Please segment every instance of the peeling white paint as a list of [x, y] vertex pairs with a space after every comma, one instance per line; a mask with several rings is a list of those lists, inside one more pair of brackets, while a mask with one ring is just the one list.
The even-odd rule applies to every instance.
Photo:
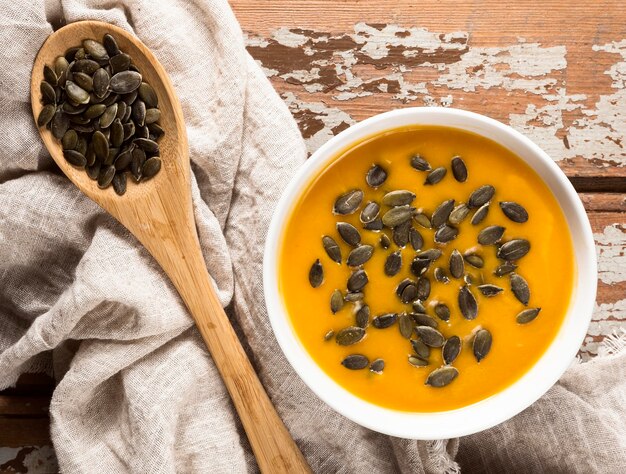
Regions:
[[597, 354], [598, 349], [602, 343], [602, 339], [608, 335], [623, 330], [625, 326], [626, 314], [626, 298], [617, 302], [596, 305], [590, 325], [582, 349], [584, 359]]
[[598, 275], [600, 280], [607, 284], [613, 284], [626, 281], [626, 232], [622, 226], [618, 224], [605, 227], [602, 233], [598, 233], [594, 234], [598, 259]]
[[32, 451], [26, 454], [22, 463], [27, 473], [51, 473], [58, 472], [58, 466], [55, 454], [53, 448], [47, 444], [42, 446], [27, 446], [16, 448], [0, 447], [0, 465], [7, 463], [17, 458], [22, 450], [33, 448]]
[[289, 28], [281, 27], [274, 31], [273, 37], [278, 41], [278, 43], [288, 47], [298, 47], [304, 45], [310, 39], [304, 35], [292, 32]]

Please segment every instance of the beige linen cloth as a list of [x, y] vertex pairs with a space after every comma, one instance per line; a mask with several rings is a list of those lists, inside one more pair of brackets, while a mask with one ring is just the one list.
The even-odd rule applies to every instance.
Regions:
[[381, 435], [358, 426], [328, 408], [301, 382], [284, 358], [272, 334], [263, 300], [261, 274], [264, 238], [274, 205], [293, 172], [305, 159], [305, 147], [291, 115], [244, 47], [242, 32], [225, 0], [101, 1], [0, 1], [0, 128], [3, 137], [0, 152], [0, 389], [12, 385], [23, 371], [53, 371], [58, 382], [50, 406], [52, 438], [62, 472], [143, 473], [256, 472], [256, 464], [219, 374], [173, 287], [149, 255], [126, 230], [75, 189], [53, 164], [38, 136], [30, 113], [29, 81], [32, 62], [41, 44], [59, 23], [90, 19], [107, 21], [133, 32], [154, 52], [168, 72], [182, 102], [189, 139], [196, 219], [207, 265], [218, 286], [221, 299], [277, 409], [316, 473], [456, 472], [466, 467], [468, 472], [623, 472], [626, 465], [626, 405], [624, 352], [574, 366], [546, 396], [514, 419], [483, 433], [457, 440], [418, 442]]

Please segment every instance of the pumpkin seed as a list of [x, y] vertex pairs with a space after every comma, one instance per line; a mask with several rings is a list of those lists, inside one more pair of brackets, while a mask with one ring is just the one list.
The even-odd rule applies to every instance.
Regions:
[[48, 66], [49, 65], [44, 65], [43, 72], [43, 74], [45, 82], [46, 82], [52, 86], [56, 86], [58, 81], [57, 75], [56, 74], [53, 69]]
[[93, 90], [93, 81], [92, 77], [84, 73], [74, 73], [72, 77], [74, 82], [85, 91], [90, 92]]
[[519, 204], [515, 202], [500, 202], [499, 205], [505, 215], [512, 221], [518, 223], [523, 223], [527, 222], [528, 218], [528, 213], [524, 207]]
[[106, 69], [100, 68], [93, 74], [93, 91], [96, 96], [102, 99], [106, 93], [108, 89], [110, 78], [109, 74]]
[[432, 228], [432, 226], [431, 221], [426, 214], [420, 212], [420, 213], [415, 214], [413, 217], [416, 222], [417, 223], [421, 226], [428, 229]]
[[461, 313], [465, 319], [470, 320], [475, 319], [478, 313], [478, 305], [476, 299], [467, 285], [464, 285], [460, 290], [458, 296], [458, 302]]
[[492, 344], [492, 336], [490, 332], [486, 329], [480, 329], [475, 335], [473, 341], [473, 353], [478, 363], [485, 358], [489, 352]]
[[478, 225], [484, 220], [488, 213], [490, 204], [489, 201], [478, 208], [473, 215], [470, 221], [472, 225]]
[[409, 230], [409, 243], [410, 241], [412, 247], [415, 251], [419, 251], [423, 247], [424, 243], [423, 239], [420, 233], [416, 229], [411, 226]]
[[431, 288], [430, 280], [426, 276], [422, 276], [418, 278], [417, 285], [417, 298], [421, 300], [421, 301], [425, 301], [430, 296]]
[[106, 108], [104, 113], [100, 116], [99, 121], [99, 126], [103, 129], [108, 128], [113, 122], [116, 116], [117, 112], [117, 103], [114, 103]]
[[90, 99], [89, 93], [76, 84], [75, 82], [68, 80], [65, 87], [65, 91], [67, 95], [74, 103], [79, 104], [87, 104]]
[[397, 251], [393, 252], [387, 256], [384, 267], [384, 271], [387, 276], [394, 276], [398, 274], [401, 269], [402, 263], [402, 258], [401, 251]]
[[461, 339], [457, 336], [453, 336], [448, 338], [444, 344], [442, 351], [442, 356], [445, 364], [448, 365], [452, 364], [459, 354], [461, 350]]
[[109, 146], [108, 141], [104, 134], [100, 131], [95, 131], [92, 136], [92, 143], [94, 152], [96, 156], [99, 160], [104, 161], [108, 157], [109, 151]]
[[355, 344], [361, 341], [365, 337], [366, 333], [364, 329], [359, 327], [354, 326], [350, 326], [340, 330], [336, 335], [335, 338], [337, 344], [342, 346], [346, 346]]
[[407, 205], [411, 203], [415, 199], [416, 195], [412, 192], [407, 190], [395, 190], [385, 194], [382, 200], [383, 204], [394, 207]]
[[361, 266], [369, 260], [372, 256], [374, 248], [370, 245], [360, 245], [360, 246], [352, 250], [348, 256], [347, 261], [347, 265], [353, 267]]
[[541, 308], [529, 308], [531, 309], [526, 309], [520, 312], [516, 317], [516, 322], [519, 324], [525, 324], [530, 322], [534, 320], [537, 316], [541, 310]]
[[432, 261], [438, 260], [437, 259], [441, 256], [443, 252], [439, 249], [438, 249], [432, 248], [434, 249], [429, 249], [425, 251], [422, 251], [416, 255], [420, 258], [428, 259]]
[[379, 214], [380, 208], [379, 204], [373, 201], [369, 201], [363, 208], [360, 215], [360, 221], [365, 224], [369, 223], [373, 221], [377, 218]]
[[141, 127], [145, 125], [146, 112], [146, 108], [144, 102], [140, 100], [136, 100], [131, 107], [132, 110], [131, 115], [136, 126]]
[[444, 225], [448, 219], [451, 213], [454, 208], [455, 200], [451, 199], [443, 202], [439, 205], [433, 213], [431, 217], [431, 225], [436, 228], [438, 228]]
[[467, 180], [468, 174], [467, 168], [463, 160], [458, 155], [452, 159], [451, 163], [451, 167], [454, 178], [459, 182], [464, 182]]
[[411, 342], [412, 347], [417, 356], [425, 360], [427, 360], [430, 356], [430, 348], [420, 340], [416, 339], [412, 339]]
[[484, 261], [483, 259], [480, 255], [472, 253], [464, 254], [464, 258], [467, 263], [476, 268], [480, 269], [484, 267]]
[[[436, 329], [439, 323], [435, 319], [428, 315], [420, 312], [412, 313], [410, 315], [416, 325], [421, 326], [426, 326], [431, 327]], [[415, 303], [414, 308], [415, 310]]]
[[324, 336], [324, 341], [328, 341], [332, 339], [333, 338], [335, 333], [334, 330], [330, 329]]
[[429, 326], [417, 326], [416, 331], [423, 343], [430, 347], [441, 347], [444, 343], [445, 339], [443, 335], [437, 330]]
[[439, 183], [446, 175], [447, 171], [445, 167], [439, 167], [431, 171], [430, 171], [424, 183], [426, 185], [433, 185]]
[[323, 247], [330, 258], [337, 263], [341, 264], [342, 259], [341, 255], [341, 251], [339, 246], [335, 240], [331, 237], [326, 235], [322, 237], [322, 241]]
[[427, 271], [433, 261], [427, 258], [423, 258], [418, 256], [413, 259], [410, 269], [413, 274], [418, 277]]
[[351, 274], [348, 280], [347, 285], [349, 292], [355, 292], [359, 291], [365, 287], [368, 283], [368, 279], [367, 275], [365, 271], [360, 269]]
[[399, 298], [401, 296], [405, 288], [409, 285], [415, 285], [415, 281], [414, 283], [411, 279], [406, 278], [400, 282], [396, 288], [396, 294]]
[[148, 83], [142, 82], [138, 90], [139, 96], [146, 105], [147, 106], [152, 108], [158, 106], [158, 98], [154, 90]]
[[344, 303], [344, 299], [342, 294], [340, 290], [336, 289], [335, 289], [331, 295], [330, 302], [331, 313], [335, 314], [343, 308]]
[[362, 201], [363, 197], [363, 192], [358, 189], [353, 189], [341, 195], [336, 199], [333, 209], [333, 213], [337, 215], [348, 215], [354, 213], [360, 205]]
[[[126, 71], [116, 72], [111, 78], [109, 85], [110, 90], [117, 94], [127, 94], [138, 89], [142, 81], [142, 76], [138, 72], [127, 70]], [[114, 58], [120, 57], [122, 55], [119, 55]]]
[[435, 243], [447, 243], [453, 240], [458, 236], [459, 232], [457, 228], [450, 226], [446, 224], [441, 227], [435, 232], [434, 239]]
[[496, 225], [486, 227], [479, 232], [477, 240], [479, 244], [484, 245], [492, 245], [498, 242], [503, 236], [505, 231], [505, 227], [500, 226]]
[[109, 56], [105, 47], [100, 43], [94, 40], [90, 39], [85, 39], [82, 43], [83, 47], [88, 54], [92, 57], [97, 60], [108, 60]]
[[508, 261], [513, 261], [518, 260], [523, 257], [529, 252], [530, 248], [530, 241], [523, 239], [514, 239], [503, 244], [499, 249], [497, 253], [498, 258]]
[[99, 188], [104, 189], [108, 187], [111, 183], [115, 175], [115, 166], [110, 166], [101, 167], [99, 176], [98, 174], [97, 184]]
[[449, 321], [450, 317], [450, 310], [448, 306], [446, 304], [442, 303], [438, 303], [435, 307], [434, 311], [435, 311], [436, 316], [440, 319], [444, 321]]
[[454, 225], [460, 224], [468, 215], [470, 211], [469, 207], [465, 203], [461, 203], [455, 207], [450, 214], [448, 218], [449, 222]]
[[369, 364], [369, 360], [366, 356], [359, 354], [354, 354], [346, 357], [341, 363], [345, 368], [352, 370], [360, 370], [366, 368]]
[[384, 314], [373, 318], [372, 322], [372, 326], [378, 329], [383, 329], [387, 328], [391, 326], [397, 321], [398, 315], [394, 313]]
[[362, 292], [349, 292], [345, 294], [344, 300], [347, 302], [353, 302], [362, 301], [364, 297], [364, 293]]
[[72, 150], [76, 147], [78, 140], [78, 135], [75, 131], [70, 129], [63, 136], [61, 141], [63, 150]]
[[380, 165], [374, 164], [368, 171], [366, 175], [366, 182], [369, 186], [373, 188], [377, 188], [385, 182], [387, 178], [387, 172]]
[[518, 266], [514, 264], [509, 262], [505, 262], [497, 267], [494, 272], [495, 276], [501, 277], [514, 271], [517, 267]]
[[421, 301], [417, 300], [412, 303], [413, 310], [417, 313], [424, 314], [426, 313], [426, 309]]
[[113, 178], [112, 183], [115, 193], [121, 196], [121, 195], [125, 194], [126, 190], [127, 182], [126, 173], [116, 173]]
[[313, 264], [310, 269], [309, 274], [309, 281], [312, 287], [315, 288], [319, 287], [323, 282], [324, 278], [324, 274], [322, 264], [318, 258]]
[[379, 375], [382, 374], [385, 366], [385, 363], [383, 359], [377, 359], [372, 362], [370, 366], [370, 370], [371, 372]]
[[89, 177], [93, 180], [97, 180], [99, 176], [101, 168], [101, 162], [99, 161], [95, 161], [93, 165], [88, 165], [86, 168], [87, 173]]
[[490, 185], [483, 185], [474, 191], [470, 196], [468, 203], [469, 208], [478, 208], [482, 206], [491, 200], [495, 192], [495, 188]]
[[412, 283], [405, 285], [400, 293], [400, 299], [403, 303], [407, 304], [411, 302], [416, 299], [418, 293], [418, 289], [416, 285]]
[[116, 41], [115, 38], [111, 35], [107, 33], [103, 37], [103, 45], [109, 56], [114, 56], [120, 53], [120, 51]]
[[87, 161], [84, 155], [77, 151], [69, 149], [63, 151], [64, 158], [72, 165], [76, 167], [82, 168], [86, 166]]
[[346, 222], [339, 222], [335, 225], [342, 239], [349, 245], [355, 247], [359, 245], [361, 241], [361, 237], [359, 231], [352, 225]]
[[37, 121], [38, 127], [42, 127], [48, 124], [53, 118], [55, 114], [56, 110], [55, 106], [51, 104], [46, 104], [42, 109], [38, 117]]
[[436, 281], [446, 284], [450, 281], [445, 271], [442, 267], [438, 267], [434, 270], [433, 274]]
[[405, 222], [409, 221], [415, 212], [415, 208], [411, 207], [407, 205], [402, 206], [394, 207], [389, 210], [383, 215], [382, 220], [383, 223], [386, 227], [393, 228]]
[[411, 221], [407, 221], [395, 226], [392, 230], [392, 239], [397, 246], [404, 248], [408, 244], [411, 225]]
[[362, 228], [373, 231], [379, 231], [383, 229], [383, 223], [381, 217], [379, 216], [371, 222], [364, 224]]
[[387, 249], [390, 247], [391, 243], [389, 238], [386, 234], [382, 234], [380, 238], [380, 244], [383, 249]]
[[71, 68], [73, 73], [80, 72], [90, 75], [94, 74], [96, 70], [97, 70], [101, 67], [97, 62], [90, 59], [79, 59], [74, 62]]
[[419, 155], [415, 155], [411, 157], [410, 162], [411, 166], [415, 169], [419, 171], [430, 171], [431, 167], [427, 160], [426, 160], [422, 157]]
[[406, 339], [410, 339], [413, 332], [413, 322], [409, 315], [405, 314], [401, 314], [398, 319], [399, 330], [401, 335]]
[[154, 124], [158, 121], [160, 120], [161, 114], [160, 110], [156, 108], [151, 108], [146, 110], [145, 117], [145, 124], [148, 125]]
[[356, 312], [355, 320], [356, 326], [365, 329], [369, 325], [370, 311], [369, 306], [365, 304]]
[[417, 367], [421, 367], [428, 366], [429, 362], [428, 361], [416, 356], [412, 355], [408, 357], [408, 362], [413, 366]]
[[454, 249], [450, 256], [449, 265], [450, 273], [453, 277], [458, 279], [462, 277], [464, 272], [464, 261], [462, 256], [458, 250]]
[[482, 294], [487, 297], [492, 297], [502, 292], [503, 290], [502, 288], [492, 284], [482, 284], [477, 287]]
[[[135, 127], [134, 123], [132, 121], [123, 124], [124, 134], [124, 141], [129, 140], [134, 135], [136, 130]], [[135, 150], [138, 150], [145, 154], [141, 149], [136, 147]]]
[[530, 290], [528, 285], [526, 281], [523, 277], [516, 273], [511, 273], [510, 276], [511, 289], [516, 298], [523, 304], [526, 305], [528, 304], [530, 296]]
[[108, 108], [103, 104], [95, 104], [88, 107], [83, 114], [85, 118], [90, 119], [96, 118], [101, 116], [105, 111]]

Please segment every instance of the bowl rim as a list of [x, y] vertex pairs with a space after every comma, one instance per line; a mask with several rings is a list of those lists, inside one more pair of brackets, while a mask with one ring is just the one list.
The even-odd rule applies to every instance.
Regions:
[[[489, 117], [460, 109], [437, 107], [414, 107], [394, 110], [373, 116], [346, 129], [322, 145], [296, 172], [283, 192], [273, 214], [265, 245], [263, 267], [264, 296], [272, 329], [283, 353], [297, 374], [318, 397], [337, 412], [362, 426], [387, 435], [413, 439], [430, 440], [469, 435], [494, 426], [514, 416], [531, 405], [555, 384], [575, 358], [587, 332], [595, 302], [597, 282], [597, 267], [595, 246], [591, 227], [586, 212], [573, 186], [557, 164], [537, 145], [527, 137], [510, 127]], [[278, 261], [283, 225], [301, 194], [316, 173], [326, 168], [343, 150], [365, 138], [390, 130], [410, 125], [441, 125], [473, 132], [491, 139], [515, 153], [537, 172], [556, 198], [567, 220], [574, 249], [576, 271], [571, 299], [563, 322], [551, 344], [532, 367], [515, 382], [503, 390], [485, 399], [457, 409], [440, 412], [405, 412], [379, 406], [364, 400], [348, 391], [336, 382], [317, 365], [300, 341], [291, 324], [279, 291], [278, 278]]]

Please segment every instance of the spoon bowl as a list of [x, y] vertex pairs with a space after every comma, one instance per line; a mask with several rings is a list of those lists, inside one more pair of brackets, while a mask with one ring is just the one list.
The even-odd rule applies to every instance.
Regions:
[[112, 188], [100, 189], [95, 181], [90, 179], [85, 170], [74, 167], [65, 160], [61, 144], [45, 126], [39, 128], [42, 139], [56, 164], [78, 188], [126, 227], [147, 249], [170, 278], [192, 315], [231, 396], [262, 472], [310, 472], [307, 463], [276, 412], [248, 359], [217, 297], [200, 249], [192, 208], [188, 148], [182, 109], [167, 73], [147, 47], [131, 34], [122, 29], [106, 23], [91, 21], [85, 21], [70, 24], [56, 31], [45, 41], [35, 60], [31, 77], [31, 102], [35, 121], [42, 109], [40, 90], [44, 64], [52, 65], [56, 57], [85, 39], [101, 41], [106, 32], [114, 36], [121, 50], [130, 55], [145, 81], [155, 89], [161, 113], [160, 124], [165, 134], [158, 140], [162, 165], [160, 172], [150, 180], [136, 184], [130, 178], [125, 195], [118, 196]]

